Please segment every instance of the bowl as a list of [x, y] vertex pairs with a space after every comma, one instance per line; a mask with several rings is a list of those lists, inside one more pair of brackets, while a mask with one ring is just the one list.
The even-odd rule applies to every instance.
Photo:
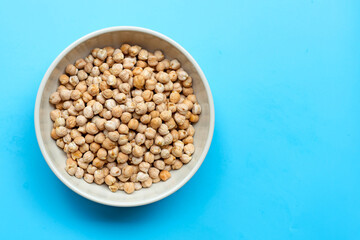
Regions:
[[[163, 199], [176, 191], [186, 183], [197, 171], [204, 160], [210, 146], [213, 134], [215, 117], [213, 100], [209, 85], [202, 71], [197, 63], [189, 53], [176, 42], [160, 33], [144, 28], [135, 27], [119, 26], [99, 30], [89, 34], [77, 40], [65, 49], [52, 63], [43, 78], [39, 88], [36, 100], [34, 117], [37, 140], [42, 153], [48, 165], [58, 178], [67, 186], [75, 192], [86, 198], [99, 203], [112, 206], [125, 207], [145, 205]], [[106, 185], [89, 184], [82, 180], [69, 175], [65, 170], [66, 155], [56, 144], [54, 140], [50, 137], [50, 132], [53, 124], [49, 115], [54, 108], [49, 102], [49, 97], [51, 93], [55, 91], [58, 85], [58, 78], [64, 71], [67, 64], [73, 63], [79, 58], [83, 58], [87, 56], [93, 48], [110, 46], [119, 48], [122, 43], [136, 44], [150, 51], [162, 50], [166, 57], [170, 59], [176, 58], [181, 62], [182, 66], [189, 74], [193, 79], [193, 88], [199, 102], [202, 107], [202, 112], [200, 116], [199, 122], [194, 125], [196, 131], [194, 138], [195, 151], [191, 161], [178, 170], [172, 171], [172, 177], [167, 181], [154, 184], [149, 188], [140, 190], [129, 195], [122, 191], [118, 191], [113, 194]]]

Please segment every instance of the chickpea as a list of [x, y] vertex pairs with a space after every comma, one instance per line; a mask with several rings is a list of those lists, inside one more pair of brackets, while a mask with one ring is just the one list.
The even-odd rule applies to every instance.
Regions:
[[55, 92], [51, 94], [49, 100], [50, 103], [55, 105], [56, 104], [60, 103], [61, 102], [61, 98], [59, 92]]
[[126, 182], [124, 185], [124, 191], [128, 194], [130, 194], [134, 192], [135, 190], [135, 186], [133, 182]]
[[163, 170], [165, 168], [165, 164], [164, 161], [160, 160], [156, 160], [153, 165], [155, 165], [153, 166], [160, 170]]
[[112, 141], [108, 138], [106, 138], [102, 144], [102, 145], [105, 149], [110, 150], [114, 149], [116, 147], [116, 143]]
[[120, 152], [117, 157], [116, 161], [119, 163], [126, 163], [128, 160], [128, 155], [121, 152]]
[[156, 57], [157, 56], [151, 55], [148, 56], [148, 60], [147, 62], [149, 66], [154, 67], [158, 64], [158, 61]]
[[84, 176], [84, 180], [88, 183], [91, 184], [89, 183], [93, 183], [94, 179], [94, 176], [88, 173], [87, 172]]
[[131, 119], [128, 124], [129, 129], [136, 130], [139, 124], [138, 120], [135, 119]]
[[105, 180], [105, 182], [108, 186], [112, 186], [116, 181], [116, 178], [115, 177], [111, 175], [107, 175], [105, 178], [104, 182]]
[[110, 175], [116, 177], [120, 176], [121, 174], [121, 170], [117, 167], [115, 166], [111, 168], [110, 171]]

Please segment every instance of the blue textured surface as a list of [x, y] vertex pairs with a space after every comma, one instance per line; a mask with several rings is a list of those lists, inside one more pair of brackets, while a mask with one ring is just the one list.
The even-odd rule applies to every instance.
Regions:
[[[17, 1], [0, 1], [0, 60], [2, 91], [0, 98], [2, 108], [0, 112], [1, 158], [0, 239], [132, 239], [136, 238], [177, 239], [196, 238], [221, 239], [360, 239], [360, 149], [359, 112], [360, 94], [360, 1], [307, 0], [297, 1], [223, 1], [219, 2], [169, 1], [98, 1], [64, 1], [59, 2]], [[189, 51], [198, 62], [207, 77], [214, 96], [216, 115], [214, 138], [207, 158], [195, 176], [180, 190], [164, 200], [147, 206], [134, 208], [115, 208], [96, 204], [75, 194], [59, 181], [46, 164], [38, 147], [34, 131], [33, 114], [36, 93], [41, 80], [50, 64], [62, 50], [79, 37], [98, 29], [118, 25], [132, 25], [150, 28], [171, 37]]]

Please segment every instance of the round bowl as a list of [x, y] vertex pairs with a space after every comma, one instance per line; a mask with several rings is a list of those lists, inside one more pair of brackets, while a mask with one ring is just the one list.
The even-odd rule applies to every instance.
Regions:
[[[204, 160], [210, 146], [213, 134], [214, 126], [214, 107], [212, 95], [207, 81], [202, 71], [199, 66], [190, 54], [176, 42], [160, 33], [147, 29], [136, 27], [128, 27], [123, 26], [102, 29], [89, 34], [79, 39], [66, 48], [53, 62], [44, 76], [40, 85], [37, 96], [34, 115], [36, 134], [39, 146], [44, 157], [50, 168], [63, 183], [75, 192], [88, 199], [106, 205], [124, 207], [145, 205], [162, 199], [173, 193], [185, 184], [196, 172]], [[93, 48], [110, 46], [119, 48], [122, 43], [136, 44], [150, 51], [162, 50], [165, 55], [168, 59], [176, 58], [181, 62], [182, 66], [189, 74], [193, 79], [193, 88], [198, 100], [202, 107], [202, 112], [200, 116], [199, 122], [194, 125], [196, 132], [194, 138], [195, 151], [191, 161], [178, 170], [172, 171], [172, 177], [167, 181], [154, 184], [148, 189], [142, 189], [129, 195], [122, 191], [118, 191], [113, 194], [106, 185], [89, 184], [82, 180], [69, 175], [65, 170], [66, 155], [56, 144], [54, 140], [50, 137], [50, 132], [53, 124], [49, 115], [54, 108], [49, 102], [49, 97], [51, 93], [55, 91], [58, 85], [58, 78], [64, 71], [67, 64], [73, 63], [79, 58], [83, 58], [87, 56]]]

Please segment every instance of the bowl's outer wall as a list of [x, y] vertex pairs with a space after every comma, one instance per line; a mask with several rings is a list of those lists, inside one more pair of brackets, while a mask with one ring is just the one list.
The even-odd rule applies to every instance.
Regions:
[[[60, 59], [58, 63], [54, 62], [55, 68], [49, 73], [49, 78], [44, 77], [45, 84], [43, 91], [39, 90], [38, 97], [38, 116], [35, 116], [35, 122], [38, 121], [37, 135], [42, 152], [49, 165], [57, 176], [68, 186], [73, 190], [83, 196], [100, 203], [116, 206], [132, 206], [141, 205], [153, 202], [163, 198], [175, 191], [188, 181], [200, 166], [206, 155], [212, 138], [214, 123], [214, 117], [212, 97], [208, 86], [201, 70], [200, 73], [184, 53], [167, 41], [152, 34], [140, 30], [132, 29], [120, 31], [116, 30], [107, 32], [93, 37], [80, 43], [68, 51], [64, 57]], [[183, 166], [180, 170], [172, 171], [172, 177], [166, 182], [154, 184], [148, 189], [143, 189], [132, 194], [128, 195], [121, 191], [114, 194], [104, 185], [88, 184], [84, 181], [68, 175], [64, 169], [65, 167], [66, 154], [60, 149], [56, 145], [55, 141], [50, 137], [50, 132], [52, 128], [52, 122], [49, 115], [54, 108], [48, 101], [50, 94], [55, 91], [59, 84], [58, 81], [59, 76], [64, 73], [65, 66], [70, 63], [74, 63], [77, 59], [86, 57], [94, 47], [100, 47], [111, 46], [118, 49], [122, 43], [136, 44], [150, 51], [161, 50], [164, 52], [166, 58], [171, 59], [177, 58], [181, 62], [182, 66], [189, 74], [193, 79], [193, 88], [198, 100], [202, 107], [202, 111], [199, 122], [194, 126], [196, 130], [194, 138], [195, 151], [192, 161], [188, 164]]]

